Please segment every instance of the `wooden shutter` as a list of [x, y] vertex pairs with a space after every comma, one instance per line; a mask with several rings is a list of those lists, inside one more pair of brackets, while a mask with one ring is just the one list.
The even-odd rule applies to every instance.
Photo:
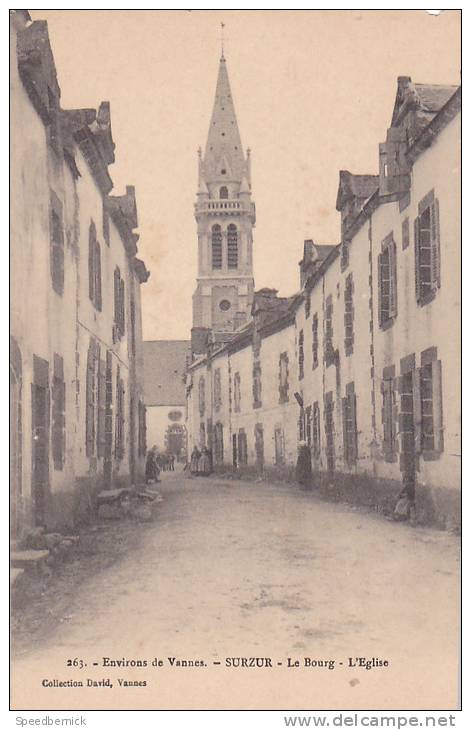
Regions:
[[383, 451], [385, 455], [390, 455], [393, 450], [392, 435], [393, 430], [392, 417], [392, 405], [393, 385], [393, 381], [389, 379], [381, 381], [381, 391], [383, 395], [382, 417], [383, 427]]
[[343, 396], [342, 401], [342, 418], [343, 436], [344, 458], [345, 461], [348, 465], [349, 461], [348, 435], [347, 423], [348, 415], [348, 398]]
[[436, 198], [430, 207], [431, 225], [431, 276], [432, 288], [435, 290], [440, 287], [440, 239], [439, 216], [439, 202]]
[[91, 457], [94, 453], [95, 431], [95, 347], [93, 341], [89, 345], [87, 360], [86, 387], [86, 455]]
[[415, 453], [421, 453], [422, 449], [422, 416], [421, 393], [421, 376], [420, 369], [418, 368], [412, 371], [412, 384], [413, 406], [414, 438], [414, 447]]
[[125, 284], [123, 279], [121, 279], [120, 284], [120, 330], [122, 336], [125, 332]]
[[112, 444], [113, 422], [112, 406], [113, 396], [112, 371], [112, 356], [109, 350], [106, 355], [106, 381], [105, 404], [105, 457], [110, 461], [112, 454]]
[[433, 427], [434, 451], [442, 452], [444, 448], [443, 429], [442, 389], [442, 374], [441, 361], [436, 360], [431, 363], [432, 369], [432, 391]]
[[357, 429], [356, 406], [356, 396], [354, 392], [350, 392], [348, 396], [349, 415], [350, 415], [352, 426], [352, 432], [351, 436], [352, 440], [352, 448], [351, 452], [350, 457], [351, 462], [356, 462], [358, 455], [358, 434]]
[[421, 299], [421, 285], [420, 256], [420, 244], [419, 221], [419, 216], [414, 221], [414, 236], [415, 258], [415, 283], [416, 299], [419, 303]]
[[390, 277], [390, 300], [389, 317], [393, 317], [397, 316], [397, 277], [396, 244], [394, 240], [392, 240], [388, 247]]
[[97, 241], [95, 244], [95, 304], [96, 308], [100, 311], [102, 310], [102, 293], [101, 270], [101, 254], [100, 245]]
[[89, 230], [89, 248], [88, 261], [89, 283], [89, 297], [92, 302], [96, 301], [95, 300], [95, 286], [96, 282], [95, 277], [95, 260], [96, 256], [95, 247], [95, 238], [94, 227], [92, 223]]
[[98, 408], [97, 421], [97, 456], [101, 457], [105, 456], [106, 436], [106, 365], [104, 360], [98, 359], [98, 393], [97, 404]]

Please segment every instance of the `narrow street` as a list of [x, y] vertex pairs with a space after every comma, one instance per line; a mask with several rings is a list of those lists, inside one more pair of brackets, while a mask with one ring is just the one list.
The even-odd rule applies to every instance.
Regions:
[[[229, 708], [385, 708], [422, 709], [422, 698], [434, 697], [434, 708], [456, 708], [458, 661], [455, 653], [458, 642], [459, 570], [458, 539], [447, 533], [392, 523], [378, 516], [342, 505], [323, 502], [293, 485], [189, 478], [178, 472], [164, 474], [160, 490], [164, 498], [154, 523], [134, 526], [143, 533], [119, 559], [98, 571], [92, 569], [68, 600], [68, 616], [41, 642], [30, 651], [17, 651], [12, 666], [13, 708], [92, 709], [97, 706], [113, 709]], [[43, 680], [79, 681], [108, 679], [113, 686], [68, 689], [42, 686]], [[226, 668], [226, 657], [270, 657], [272, 668]], [[147, 667], [103, 667], [103, 656], [118, 660], [147, 660]], [[349, 667], [349, 657], [387, 660], [389, 666]], [[202, 661], [202, 667], [171, 666], [167, 658]], [[118, 687], [118, 679], [146, 682], [146, 687]], [[86, 666], [66, 667], [67, 659], [83, 661]], [[335, 659], [334, 670], [318, 665]], [[162, 666], [151, 666], [154, 658], [163, 660]], [[308, 657], [318, 666], [305, 666]]]

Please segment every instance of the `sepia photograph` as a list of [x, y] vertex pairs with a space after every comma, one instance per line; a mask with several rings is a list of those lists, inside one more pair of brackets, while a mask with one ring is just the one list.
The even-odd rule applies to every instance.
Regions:
[[439, 711], [448, 726], [461, 703], [461, 10], [29, 10], [10, 10], [10, 311], [9, 372], [10, 710], [21, 711], [162, 710]]

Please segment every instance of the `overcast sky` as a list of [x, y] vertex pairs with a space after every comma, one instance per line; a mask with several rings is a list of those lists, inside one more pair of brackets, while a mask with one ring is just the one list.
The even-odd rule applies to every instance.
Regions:
[[397, 76], [405, 75], [420, 83], [460, 83], [459, 12], [450, 10], [434, 17], [423, 11], [50, 11], [33, 10], [32, 18], [47, 20], [61, 88], [63, 108], [97, 107], [102, 100], [110, 100], [116, 163], [110, 168], [115, 194], [121, 194], [128, 183], [136, 186], [140, 236], [139, 253], [152, 273], [149, 282], [142, 287], [144, 339], [188, 339], [191, 325], [191, 298], [195, 287], [197, 240], [193, 211], [197, 182], [197, 147], [205, 145], [214, 97], [220, 50], [220, 21], [225, 22], [225, 53], [242, 142], [252, 150], [252, 190], [257, 209], [257, 223], [254, 233], [255, 287], [272, 286], [285, 296], [298, 288], [298, 266], [305, 237], [320, 243], [338, 243], [340, 225], [335, 203], [340, 168], [356, 173], [378, 173], [378, 143], [384, 141], [395, 98]]

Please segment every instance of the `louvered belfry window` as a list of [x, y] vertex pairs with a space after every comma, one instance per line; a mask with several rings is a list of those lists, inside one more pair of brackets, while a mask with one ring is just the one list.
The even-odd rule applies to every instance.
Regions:
[[237, 227], [233, 224], [228, 225], [227, 238], [227, 260], [229, 269], [238, 269], [238, 236]]
[[218, 223], [212, 226], [211, 240], [212, 250], [212, 269], [222, 269], [222, 234], [221, 227]]

